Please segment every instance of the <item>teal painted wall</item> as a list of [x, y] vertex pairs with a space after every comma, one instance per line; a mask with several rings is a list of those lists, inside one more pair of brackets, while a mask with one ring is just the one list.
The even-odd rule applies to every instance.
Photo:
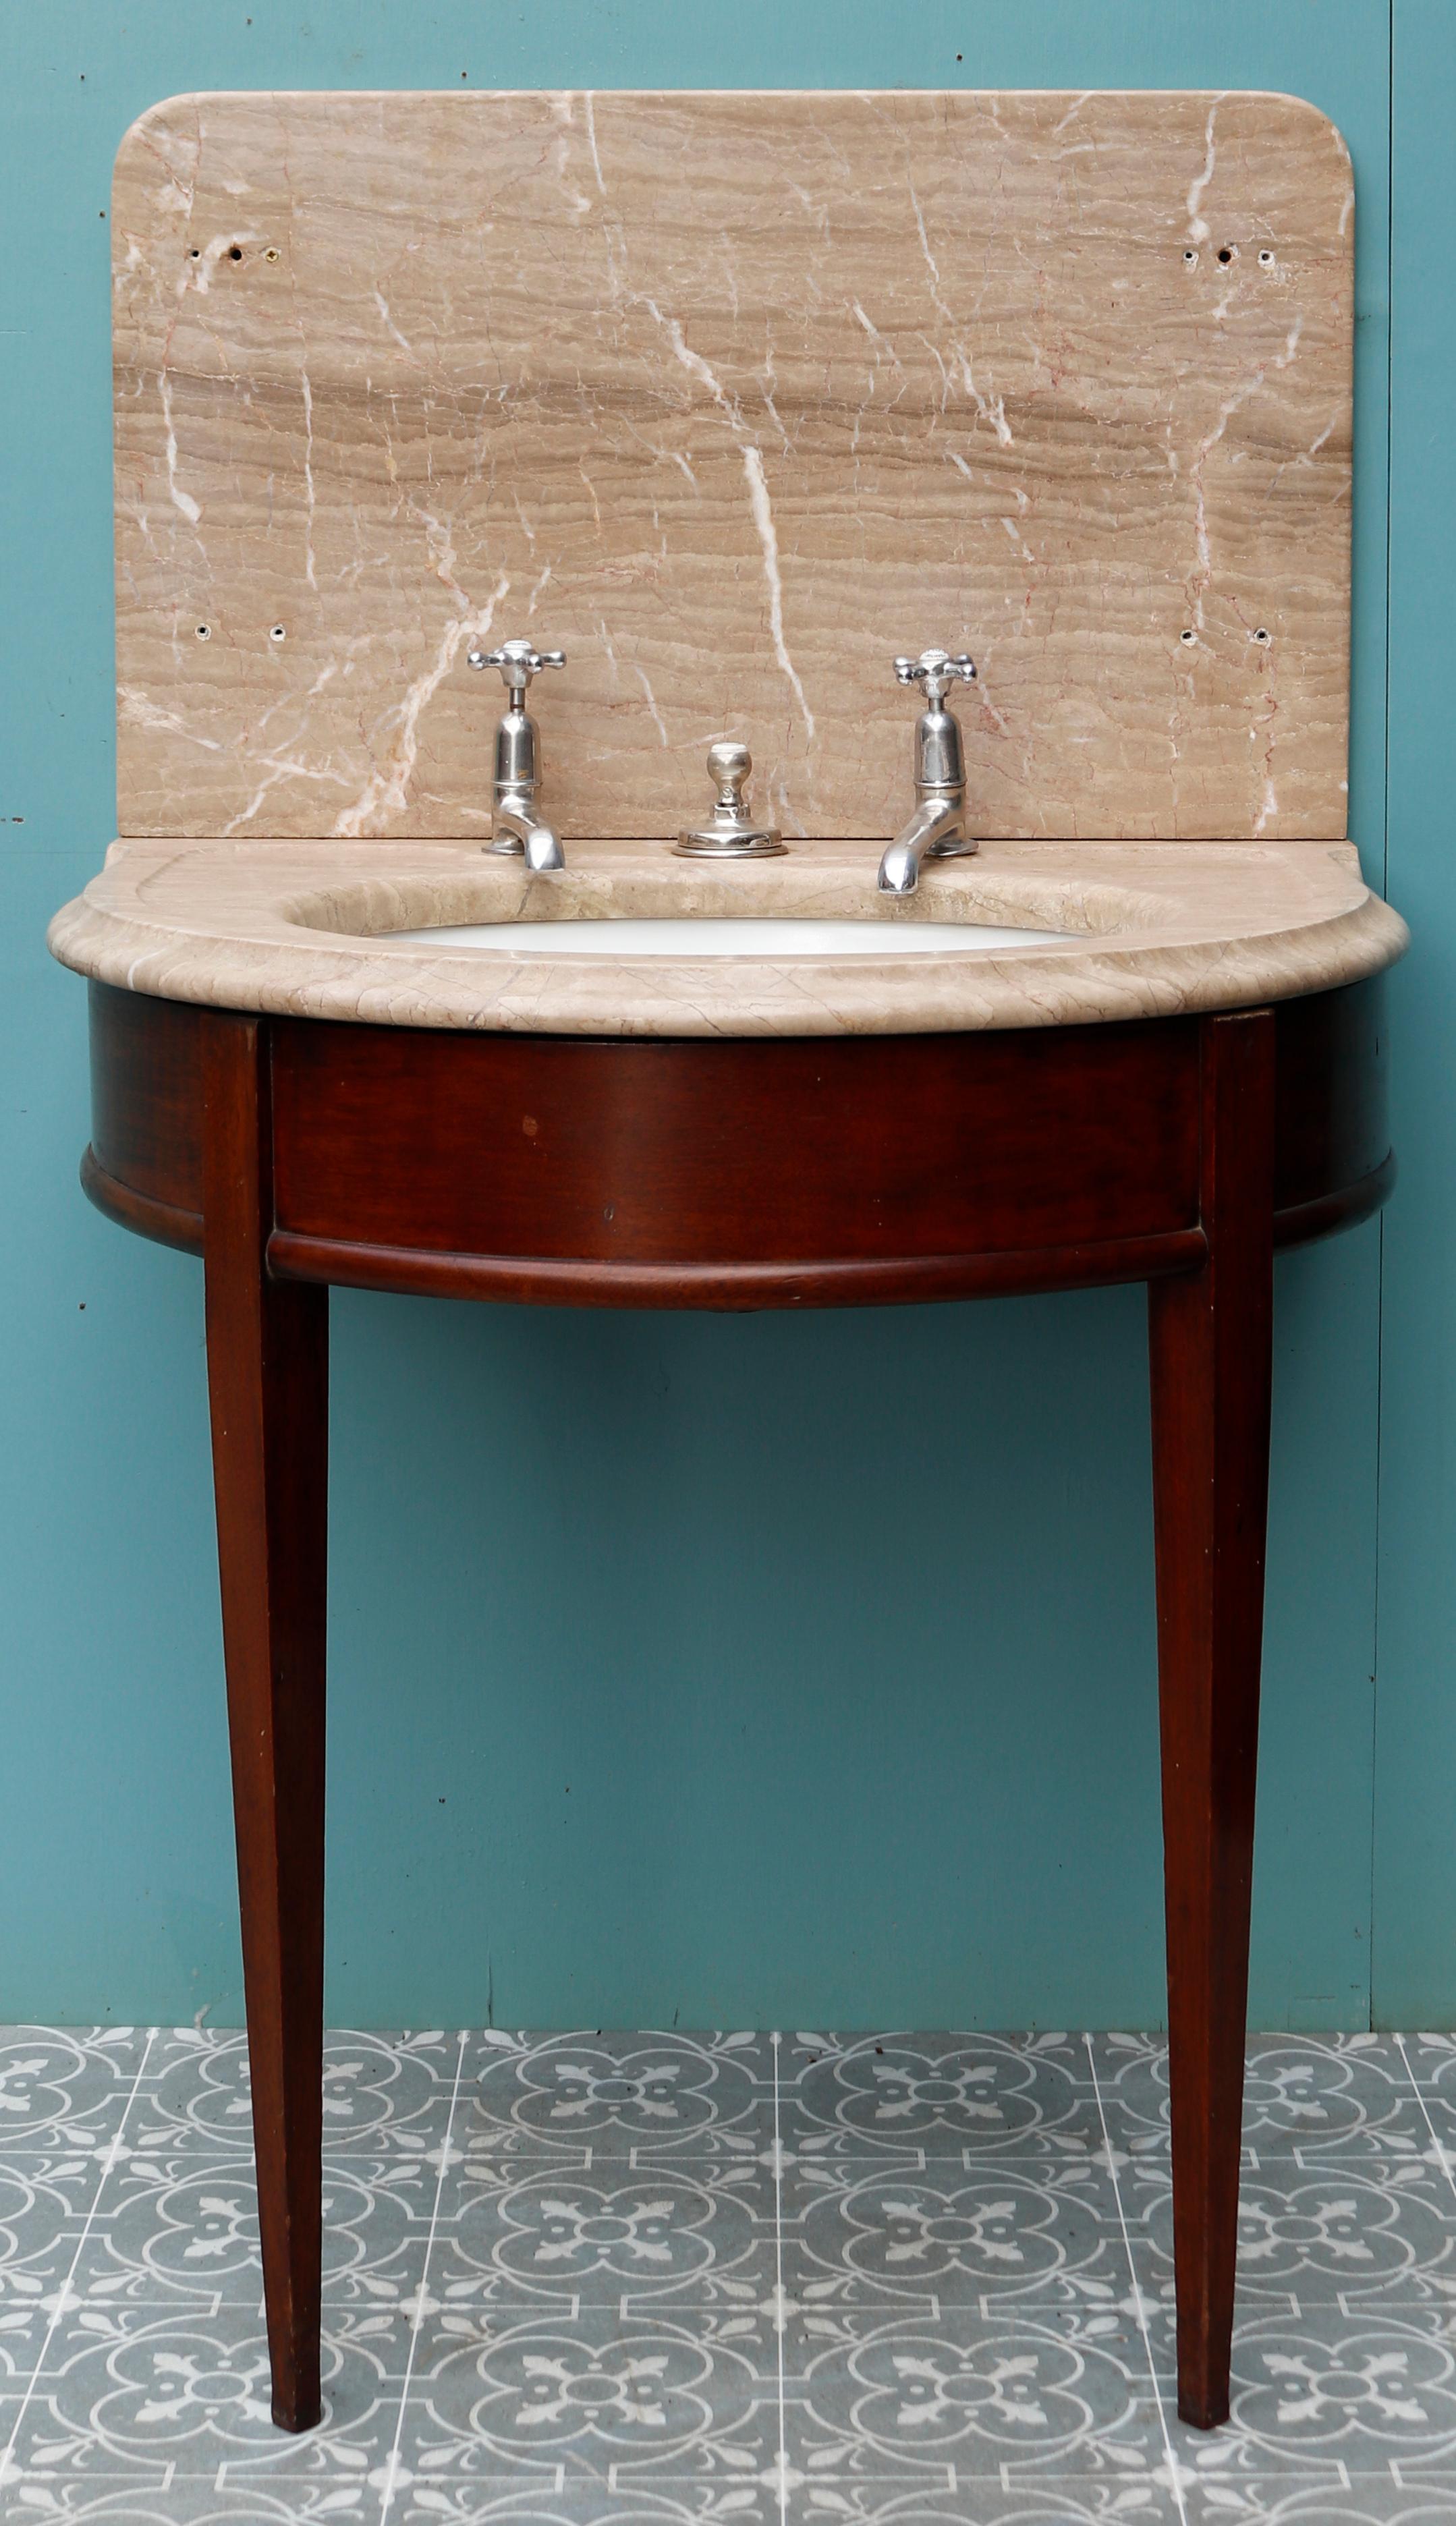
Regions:
[[1376, 2008], [1383, 2023], [1449, 2025], [1456, 2010], [1456, 871], [1453, 867], [1453, 580], [1456, 570], [1452, 477], [1456, 368], [1451, 274], [1456, 268], [1456, 202], [1450, 178], [1456, 112], [1456, 31], [1446, 0], [1397, 0], [1392, 57], [1392, 149], [1395, 208], [1391, 366], [1389, 884], [1416, 933], [1396, 1002], [1401, 1190], [1384, 1223], [1384, 1315], [1375, 1972]]
[[[1030, 1302], [784, 1320], [626, 1317], [335, 1298], [329, 2011], [340, 2022], [1155, 2023], [1161, 2014], [1160, 1862], [1142, 1299], [1131, 1289]], [[235, 2020], [239, 1993], [196, 1265], [108, 1229], [75, 1185], [86, 1115], [83, 992], [43, 956], [46, 915], [93, 872], [113, 825], [107, 222], [110, 160], [126, 125], [154, 98], [184, 87], [670, 84], [1270, 85], [1311, 96], [1346, 132], [1360, 188], [1353, 829], [1377, 877], [1385, 856], [1390, 21], [1385, 0], [1051, 0], [888, 12], [875, 0], [411, 5], [396, 1], [8, 4], [0, 135], [0, 405], [3, 1169], [0, 1508], [0, 2017]], [[1447, 0], [1396, 0], [1398, 216], [1392, 662], [1406, 682], [1389, 768], [1392, 888], [1424, 926], [1403, 1004], [1399, 1077], [1408, 1178], [1387, 1229], [1398, 1303], [1386, 1314], [1383, 1637], [1398, 1643], [1399, 1685], [1376, 1696], [1381, 1227], [1280, 1265], [1266, 1702], [1252, 2008], [1263, 2024], [1364, 2025], [1375, 2006], [1456, 2016], [1449, 1835], [1456, 1726], [1442, 1706], [1451, 1625], [1451, 1479], [1442, 1462], [1456, 1362], [1435, 1246], [1444, 1193], [1442, 939], [1453, 930], [1437, 791], [1450, 534], [1440, 440], [1442, 373], [1421, 316], [1450, 302], [1453, 227], [1441, 151], [1455, 98]]]

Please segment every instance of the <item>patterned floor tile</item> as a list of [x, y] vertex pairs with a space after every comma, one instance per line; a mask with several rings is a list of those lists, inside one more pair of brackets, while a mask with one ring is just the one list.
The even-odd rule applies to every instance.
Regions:
[[[40, 2299], [0, 2307], [0, 2397], [17, 2397], [25, 2392], [34, 2374], [51, 2325], [51, 2312]], [[0, 2431], [0, 2450], [6, 2445], [7, 2433]]]
[[[418, 2155], [439, 2146], [449, 2119], [461, 2049], [459, 2036], [436, 2033], [416, 2036], [329, 2035], [326, 2042], [324, 2111], [325, 2148], [334, 2153], [399, 2151]], [[251, 2099], [245, 2036], [188, 2029], [161, 2032], [137, 2099], [134, 2136], [137, 2146], [172, 2153], [195, 2145], [213, 2154], [221, 2146], [252, 2154]]]
[[814, 2478], [790, 2473], [788, 2517], [812, 2519], [817, 2526], [852, 2520], [855, 2526], [1184, 2526], [1172, 2492], [1157, 2480], [1139, 2477], [1134, 2483], [1115, 2474], [1104, 2480], [1064, 2480], [1039, 2488], [1002, 2483], [990, 2477], [963, 2480], [948, 2467], [949, 2487], [905, 2489], [903, 2484], [836, 2474], [832, 2488], [818, 2486]]
[[774, 2107], [774, 2050], [768, 2039], [748, 2034], [591, 2033], [535, 2038], [493, 2030], [470, 2039], [463, 2071], [460, 2138], [477, 2153], [569, 2155], [574, 2161], [628, 2158], [642, 2149], [658, 2162], [670, 2155], [710, 2156], [772, 2144]]
[[0, 2152], [8, 2157], [22, 2150], [57, 2151], [93, 2147], [111, 2137], [120, 2124], [147, 2049], [148, 2031], [131, 2029], [67, 2030], [8, 2026], [0, 2030]]
[[738, 2160], [667, 2157], [658, 2163], [643, 2148], [620, 2159], [583, 2150], [587, 2164], [467, 2151], [442, 2186], [430, 2289], [445, 2304], [460, 2307], [615, 2306], [632, 2316], [662, 2305], [729, 2309], [758, 2303], [775, 2283], [776, 2200], [772, 2153], [749, 2152]]
[[1456, 2099], [1456, 2034], [1426, 2032], [1391, 2036], [1381, 2039], [1396, 2048], [1415, 2085], [1423, 2092], [1444, 2093]]
[[54, 2291], [70, 2272], [103, 2179], [102, 2152], [88, 2150], [17, 2152], [11, 2160], [0, 2159], [0, 2341], [5, 2313]]
[[[1246, 2148], [1268, 2152], [1288, 2143], [1356, 2145], [1366, 2135], [1378, 2149], [1384, 2130], [1410, 2112], [1412, 2086], [1394, 2040], [1370, 2036], [1318, 2037], [1251, 2036], [1246, 2052], [1243, 2130]], [[1103, 2106], [1123, 2117], [1128, 2131], [1166, 2136], [1168, 2128], [1168, 2058], [1166, 2039], [1104, 2033], [1089, 2040]]]
[[[276, 2429], [271, 2419], [267, 2350], [260, 2319], [251, 2311], [227, 2306], [210, 2314], [87, 2305], [66, 2320], [52, 2343], [17, 2433], [11, 2456], [12, 2479], [75, 2500], [99, 2497], [102, 2486], [156, 2491], [174, 2480], [239, 2485], [277, 2474], [338, 2488], [365, 2480], [377, 2456], [381, 2414], [396, 2410], [411, 2340], [410, 2319], [399, 2314], [330, 2315], [325, 2334], [325, 2427], [295, 2439]], [[8, 2484], [4, 2495], [19, 2507], [19, 2495]]]
[[933, 2488], [929, 2481], [907, 2491], [904, 2482], [836, 2470], [823, 2483], [789, 2468], [787, 2519], [812, 2521], [819, 2526], [854, 2521], [854, 2526], [1184, 2526], [1173, 2491], [1152, 2473], [1130, 2480], [1114, 2471], [1104, 2479], [1062, 2478], [1043, 2486], [1007, 2483], [990, 2476], [965, 2477], [946, 2467], [946, 2485]]
[[[1235, 2325], [1230, 2421], [1207, 2437], [1173, 2424], [1175, 2437], [1192, 2471], [1207, 2478], [1272, 2477], [1286, 2485], [1303, 2472], [1337, 2480], [1401, 2477], [1417, 2488], [1426, 2476], [1449, 2477], [1452, 2518], [1456, 2518], [1456, 2338], [1448, 2311], [1412, 2306], [1374, 2312], [1307, 2301], [1267, 2313], [1241, 2299]], [[1171, 2289], [1144, 2307], [1155, 2363], [1173, 2407], [1174, 2327]]]
[[443, 2314], [420, 2340], [402, 2452], [415, 2480], [449, 2488], [518, 2481], [525, 2488], [608, 2483], [636, 2494], [667, 2484], [715, 2485], [721, 2494], [760, 2476], [774, 2463], [778, 2443], [777, 2341], [770, 2318], [756, 2310], [704, 2314], [673, 2309], [631, 2318], [616, 2310], [585, 2308], [489, 2317]]
[[1416, 2124], [1419, 2145], [1429, 2150], [1431, 2161], [1441, 2173], [1448, 2187], [1456, 2193], [1456, 2089], [1430, 2091], [1424, 2089], [1417, 2092], [1415, 2100]]
[[1335, 2489], [1299, 2490], [1291, 2495], [1280, 2485], [1266, 2479], [1241, 2483], [1184, 2486], [1183, 2497], [1186, 2526], [1449, 2526], [1456, 2515], [1456, 2484], [1433, 2491], [1420, 2491], [1395, 2482], [1363, 2482]]
[[[158, 2158], [138, 2152], [117, 2168], [90, 2225], [74, 2285], [91, 2303], [184, 2307], [257, 2306], [262, 2302], [256, 2183], [251, 2161], [226, 2152], [210, 2158], [194, 2149], [177, 2157]], [[422, 2284], [437, 2179], [436, 2168], [408, 2161], [329, 2158], [324, 2184], [324, 2295], [326, 2306], [396, 2306]]]
[[989, 2151], [1063, 2130], [1079, 2141], [1096, 2126], [1095, 2096], [1081, 2040], [1059, 2035], [1031, 2037], [930, 2034], [837, 2039], [800, 2035], [783, 2042], [780, 2057], [780, 2124], [795, 2148], [807, 2146], [811, 2136], [855, 2152], [885, 2149], [903, 2160], [912, 2149], [931, 2158]]
[[1415, 2488], [1422, 2472], [1439, 2469], [1456, 2484], [1456, 2353], [1447, 2317], [1413, 2310], [1373, 2318], [1327, 2307], [1303, 2308], [1297, 2321], [1282, 2318], [1240, 2324], [1235, 2338], [1232, 2435], [1268, 2472], [1292, 2471], [1311, 2458], [1341, 2463], [1352, 2476], [1385, 2472], [1395, 2463]]
[[[1263, 2321], [1297, 2321], [1304, 2311], [1324, 2307], [1372, 2320], [1430, 2312], [1456, 2328], [1456, 2206], [1428, 2158], [1416, 2164], [1362, 2162], [1356, 2169], [1268, 2165], [1243, 2171], [1239, 2202], [1235, 2330]], [[1174, 2291], [1171, 2190], [1166, 2163], [1154, 2172], [1145, 2166], [1122, 2171], [1121, 2186], [1132, 2256], [1161, 2373], [1173, 2375]]]
[[609, 2479], [599, 2484], [574, 2479], [550, 2490], [523, 2486], [519, 2479], [441, 2480], [401, 2469], [400, 2492], [389, 2511], [389, 2526], [783, 2526], [775, 2482], [734, 2474], [728, 2492], [717, 2478], [636, 2491]]
[[[1267, 2165], [1243, 2171], [1239, 2197], [1237, 2285], [1240, 2311], [1330, 2304], [1369, 2308], [1430, 2305], [1456, 2313], [1456, 2197], [1428, 2155], [1405, 2160], [1363, 2160], [1354, 2166]], [[1122, 2171], [1121, 2190], [1138, 2275], [1155, 2293], [1171, 2292], [1173, 2274], [1172, 2193], [1168, 2167], [1142, 2159]]]
[[1233, 2420], [1209, 2436], [1176, 2420], [1165, 2046], [1150, 2037], [603, 2035], [330, 2036], [326, 2119], [327, 2419], [300, 2440], [276, 2432], [268, 2412], [245, 2046], [230, 2034], [0, 2032], [0, 2519], [23, 2526], [1456, 2526], [1456, 2046], [1448, 2039], [1257, 2038], [1249, 2049]]
[[1136, 2317], [1109, 2308], [1089, 2318], [997, 2303], [980, 2313], [946, 2308], [808, 2317], [787, 2330], [787, 2422], [789, 2460], [804, 2480], [829, 2490], [862, 2480], [949, 2491], [959, 2482], [1041, 2483], [1062, 2477], [1154, 2484], [1163, 2451], [1155, 2397]]
[[781, 2196], [784, 2285], [802, 2307], [834, 2312], [912, 2305], [972, 2308], [993, 2301], [1092, 2308], [1128, 2296], [1127, 2252], [1112, 2176], [1103, 2149], [1070, 2148], [1061, 2130], [1041, 2146], [997, 2157], [925, 2158], [897, 2168], [885, 2155], [791, 2159], [785, 2168]]
[[[183, 2475], [167, 2477], [157, 2488], [145, 2489], [128, 2480], [103, 2474], [60, 2481], [38, 2474], [15, 2475], [8, 2485], [0, 2462], [0, 2514], [9, 2526], [337, 2526], [337, 2521], [378, 2520], [381, 2501], [377, 2487], [364, 2481], [345, 2490], [322, 2476], [299, 2477], [282, 2466], [262, 2482], [215, 2482]], [[391, 2526], [401, 2513], [391, 2509]]]

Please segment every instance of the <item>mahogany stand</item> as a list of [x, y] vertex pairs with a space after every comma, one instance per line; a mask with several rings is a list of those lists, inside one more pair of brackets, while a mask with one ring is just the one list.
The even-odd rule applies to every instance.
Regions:
[[902, 1302], [1147, 1280], [1149, 1300], [1180, 2415], [1206, 2429], [1229, 2413], [1267, 1495], [1273, 1251], [1369, 1216], [1389, 1188], [1379, 982], [1255, 1010], [1096, 1027], [916, 1036], [627, 1041], [389, 1029], [215, 1011], [91, 985], [93, 1137], [81, 1170], [90, 1197], [124, 1225], [204, 1255], [214, 1462], [254, 2117], [275, 2418], [293, 2431], [320, 2419], [320, 2326], [327, 1285], [526, 1301], [724, 1308]]

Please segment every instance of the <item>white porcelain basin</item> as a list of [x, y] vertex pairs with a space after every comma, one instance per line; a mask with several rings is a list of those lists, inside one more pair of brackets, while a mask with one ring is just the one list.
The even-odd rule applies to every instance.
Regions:
[[1075, 934], [988, 925], [919, 921], [888, 924], [883, 919], [825, 920], [786, 918], [586, 918], [437, 926], [382, 933], [391, 942], [410, 941], [445, 949], [534, 955], [623, 958], [811, 958], [985, 953], [1070, 942]]

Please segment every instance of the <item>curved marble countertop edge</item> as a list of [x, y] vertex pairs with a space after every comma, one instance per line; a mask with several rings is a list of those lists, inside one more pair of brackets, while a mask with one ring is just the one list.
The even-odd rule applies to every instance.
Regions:
[[425, 1029], [620, 1036], [813, 1036], [959, 1032], [1115, 1022], [1230, 1008], [1308, 994], [1364, 979], [1395, 963], [1410, 941], [1405, 922], [1369, 890], [1347, 910], [1242, 935], [1180, 941], [1132, 934], [1115, 945], [1092, 935], [1084, 945], [877, 961], [734, 959], [728, 985], [723, 960], [533, 959], [429, 950], [314, 931], [272, 940], [213, 935], [170, 921], [144, 922], [77, 897], [56, 914], [47, 935], [52, 954], [86, 979], [151, 996], [254, 1013]]

